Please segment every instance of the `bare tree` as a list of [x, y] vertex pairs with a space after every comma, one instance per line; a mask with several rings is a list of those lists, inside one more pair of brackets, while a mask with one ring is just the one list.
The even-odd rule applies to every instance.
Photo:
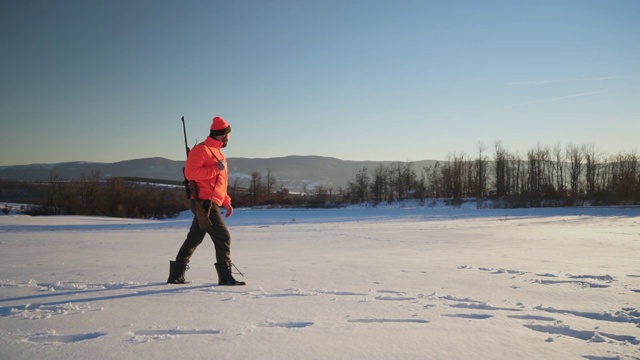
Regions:
[[251, 206], [257, 205], [261, 201], [262, 187], [261, 175], [260, 172], [252, 172], [250, 184], [249, 189], [249, 194]]
[[438, 198], [443, 197], [444, 192], [443, 183], [442, 169], [442, 165], [437, 161], [433, 166], [429, 166], [424, 168], [422, 173], [425, 173], [426, 181], [426, 190], [429, 197]]
[[379, 163], [377, 167], [374, 170], [373, 175], [373, 179], [370, 185], [371, 194], [371, 198], [375, 203], [379, 203], [386, 199], [386, 195], [388, 176], [387, 178], [388, 169], [383, 163]]
[[598, 184], [600, 168], [600, 157], [596, 150], [594, 145], [585, 145], [583, 149], [585, 161], [586, 193], [588, 197], [594, 198], [598, 192]]
[[448, 176], [448, 180], [445, 180], [449, 187], [448, 192], [450, 197], [456, 199], [461, 199], [464, 197], [465, 181], [465, 163], [467, 162], [465, 154], [457, 155], [453, 154], [450, 158], [447, 167], [449, 167]]
[[273, 192], [276, 185], [276, 179], [271, 173], [271, 169], [268, 169], [266, 179], [266, 184], [265, 188], [266, 194], [266, 199], [267, 201], [271, 200], [271, 195]]
[[394, 173], [394, 179], [396, 199], [400, 201], [407, 199], [409, 191], [414, 189], [417, 177], [415, 172], [412, 168], [412, 162], [399, 162], [395, 164]]
[[353, 201], [360, 202], [364, 202], [368, 201], [368, 191], [370, 179], [368, 173], [367, 167], [363, 167], [356, 175], [355, 180], [349, 183], [349, 190], [353, 197]]
[[231, 198], [234, 199], [238, 197], [239, 193], [239, 189], [240, 177], [236, 176], [232, 178], [231, 179], [229, 189], [229, 193]]
[[501, 198], [507, 195], [507, 152], [503, 147], [501, 141], [496, 141], [494, 147], [495, 151], [494, 164], [494, 183], [495, 195]]
[[565, 178], [565, 160], [563, 150], [560, 144], [556, 144], [553, 150], [555, 161], [554, 171], [555, 175], [555, 187], [558, 193], [564, 195], [566, 191]]
[[570, 163], [569, 175], [570, 181], [571, 197], [575, 199], [575, 198], [579, 197], [581, 190], [581, 179], [583, 163], [583, 154], [580, 147], [571, 144], [567, 148], [567, 157]]
[[486, 148], [481, 141], [478, 145], [478, 157], [475, 162], [476, 188], [476, 193], [475, 195], [478, 199], [486, 197], [487, 179], [487, 160], [484, 154]]
[[46, 193], [46, 198], [44, 202], [44, 206], [49, 208], [53, 214], [61, 214], [64, 212], [65, 196], [67, 192], [66, 185], [59, 177], [57, 173], [51, 171], [49, 175], [50, 176]]

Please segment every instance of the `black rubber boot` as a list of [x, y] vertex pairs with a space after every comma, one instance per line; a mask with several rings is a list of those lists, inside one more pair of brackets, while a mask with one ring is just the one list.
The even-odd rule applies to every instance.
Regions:
[[175, 261], [170, 261], [170, 273], [169, 277], [167, 281], [168, 284], [182, 284], [186, 283], [185, 277], [185, 273], [188, 268], [187, 264]]
[[245, 285], [247, 284], [243, 281], [239, 281], [234, 279], [231, 271], [231, 263], [222, 264], [216, 263], [215, 265], [219, 280], [218, 285], [230, 286]]

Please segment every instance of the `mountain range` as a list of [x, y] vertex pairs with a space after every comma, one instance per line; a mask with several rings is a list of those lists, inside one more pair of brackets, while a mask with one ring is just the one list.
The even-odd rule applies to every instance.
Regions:
[[[336, 189], [340, 187], [346, 187], [355, 177], [358, 172], [364, 168], [371, 170], [375, 169], [379, 164], [388, 165], [394, 162], [388, 161], [356, 161], [342, 160], [330, 157], [312, 156], [288, 156], [273, 158], [228, 158], [231, 182], [235, 178], [239, 179], [238, 186], [247, 186], [254, 172], [260, 172], [264, 180], [269, 172], [276, 180], [276, 188], [285, 187], [291, 191], [297, 191], [310, 190], [319, 186]], [[41, 164], [0, 166], [0, 179], [17, 180], [47, 181], [52, 179], [63, 180], [76, 180], [98, 173], [103, 177], [132, 177], [174, 181], [182, 181], [184, 161], [169, 160], [164, 158], [155, 157], [149, 158], [129, 160], [112, 163], [80, 162], [69, 162], [50, 164]], [[436, 160], [413, 161], [413, 168], [418, 174], [423, 167], [434, 165]]]

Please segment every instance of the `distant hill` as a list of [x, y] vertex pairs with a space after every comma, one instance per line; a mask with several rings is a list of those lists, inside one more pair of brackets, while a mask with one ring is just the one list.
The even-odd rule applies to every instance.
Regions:
[[[278, 187], [284, 186], [293, 191], [299, 191], [305, 188], [310, 189], [320, 186], [331, 188], [345, 187], [363, 167], [372, 170], [381, 163], [388, 165], [390, 161], [379, 162], [373, 161], [348, 161], [329, 157], [313, 156], [289, 156], [274, 158], [228, 158], [231, 178], [239, 178], [241, 187], [248, 185], [252, 173], [259, 172], [265, 176], [269, 170], [276, 179]], [[134, 177], [178, 181], [182, 180], [182, 168], [185, 162], [156, 157], [123, 161], [113, 163], [69, 162], [53, 164], [39, 164], [8, 166], [0, 167], [0, 179], [15, 180], [29, 180], [46, 181], [55, 176], [60, 180], [73, 180], [99, 172], [104, 177]], [[432, 160], [414, 161], [414, 169], [418, 172], [424, 167], [432, 165], [437, 161]]]

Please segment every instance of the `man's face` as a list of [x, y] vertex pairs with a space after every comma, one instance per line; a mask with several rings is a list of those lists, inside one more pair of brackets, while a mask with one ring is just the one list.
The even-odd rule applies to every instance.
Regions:
[[231, 133], [227, 133], [229, 134], [222, 135], [217, 137], [217, 139], [223, 143], [222, 148], [226, 147], [229, 140], [231, 136]]

